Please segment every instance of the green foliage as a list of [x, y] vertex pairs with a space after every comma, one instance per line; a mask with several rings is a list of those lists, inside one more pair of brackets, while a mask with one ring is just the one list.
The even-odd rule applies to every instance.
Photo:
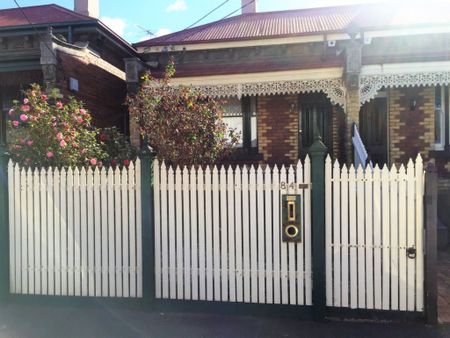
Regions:
[[238, 140], [238, 136], [235, 131], [228, 128], [226, 124], [222, 122], [220, 104], [213, 99], [202, 94], [187, 86], [171, 86], [170, 81], [175, 72], [173, 62], [170, 62], [162, 79], [152, 78], [149, 74], [143, 77], [143, 82], [137, 94], [127, 99], [131, 116], [137, 117], [141, 130], [142, 138], [156, 151], [158, 158], [171, 164], [186, 165], [193, 165], [208, 164], [222, 159], [228, 155]]
[[98, 136], [98, 140], [102, 145], [102, 147], [107, 156], [103, 163], [106, 165], [114, 166], [119, 165], [128, 166], [132, 160], [136, 159], [136, 152], [135, 148], [131, 145], [128, 139], [124, 134], [120, 133], [116, 126], [111, 128], [105, 128], [100, 131]]

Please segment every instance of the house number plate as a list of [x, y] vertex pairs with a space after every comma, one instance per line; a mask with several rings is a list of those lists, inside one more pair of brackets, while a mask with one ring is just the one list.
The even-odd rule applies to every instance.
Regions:
[[282, 190], [293, 189], [309, 189], [309, 184], [305, 184], [290, 182], [292, 183], [286, 182], [280, 182], [280, 187]]

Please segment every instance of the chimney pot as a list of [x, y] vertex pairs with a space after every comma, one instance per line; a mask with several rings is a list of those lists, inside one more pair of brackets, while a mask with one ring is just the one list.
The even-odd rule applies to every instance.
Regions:
[[74, 0], [74, 11], [81, 14], [89, 16], [95, 18], [99, 18], [99, 0]]
[[258, 0], [241, 0], [242, 14], [256, 13], [257, 11], [257, 6]]

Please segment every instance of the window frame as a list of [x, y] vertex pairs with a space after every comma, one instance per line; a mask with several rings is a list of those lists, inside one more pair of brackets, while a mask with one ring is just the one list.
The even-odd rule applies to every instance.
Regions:
[[[436, 89], [435, 96], [438, 90], [440, 90], [441, 100], [440, 123], [440, 142], [435, 142], [433, 145], [434, 150], [439, 151], [444, 151], [448, 143], [446, 128], [446, 125], [449, 124], [450, 129], [450, 120], [448, 117], [448, 112], [449, 110], [447, 106], [448, 102], [447, 101], [447, 96], [448, 88], [445, 86], [435, 86], [435, 91]], [[435, 104], [435, 120], [436, 118], [436, 102]], [[434, 131], [436, 134], [436, 127]], [[436, 120], [435, 123], [436, 126]]]
[[[257, 96], [245, 96], [240, 99], [241, 104], [242, 124], [242, 133], [241, 137], [242, 141], [242, 146], [236, 146], [235, 149], [243, 149], [249, 152], [258, 152], [258, 132], [256, 129], [256, 145], [252, 147], [252, 127], [251, 122], [253, 112], [252, 111], [252, 100], [254, 100], [255, 114], [256, 120], [258, 115], [257, 108]], [[227, 118], [224, 116], [224, 120]]]

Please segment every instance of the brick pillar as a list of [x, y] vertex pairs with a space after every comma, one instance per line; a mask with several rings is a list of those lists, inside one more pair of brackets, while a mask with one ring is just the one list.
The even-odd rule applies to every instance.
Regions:
[[[144, 69], [144, 66], [142, 62], [139, 58], [124, 58], [125, 64], [126, 77], [127, 87], [127, 91], [128, 95], [132, 95], [136, 93], [139, 89], [140, 81], [140, 77]], [[140, 139], [139, 117], [134, 114], [130, 113], [129, 120], [130, 141], [132, 145], [139, 149], [141, 145], [140, 143], [141, 137]]]
[[349, 44], [346, 48], [346, 57], [345, 80], [347, 89], [346, 108], [346, 117], [345, 152], [345, 159], [347, 164], [352, 163], [353, 159], [352, 135], [351, 128], [353, 123], [359, 124], [360, 98], [360, 75], [362, 64], [362, 46], [360, 41], [356, 40], [357, 27], [353, 27], [354, 29], [348, 34], [351, 36], [351, 40]]
[[274, 95], [272, 96], [262, 96], [258, 97], [258, 145], [259, 152], [264, 156], [264, 162], [278, 164], [282, 163], [287, 164], [295, 163], [298, 159], [298, 121], [299, 117], [297, 105], [298, 100], [297, 95]]
[[347, 164], [351, 164], [353, 161], [353, 156], [352, 133], [352, 124], [355, 123], [359, 125], [360, 98], [359, 89], [348, 89], [347, 93], [346, 106], [345, 143], [345, 160]]

